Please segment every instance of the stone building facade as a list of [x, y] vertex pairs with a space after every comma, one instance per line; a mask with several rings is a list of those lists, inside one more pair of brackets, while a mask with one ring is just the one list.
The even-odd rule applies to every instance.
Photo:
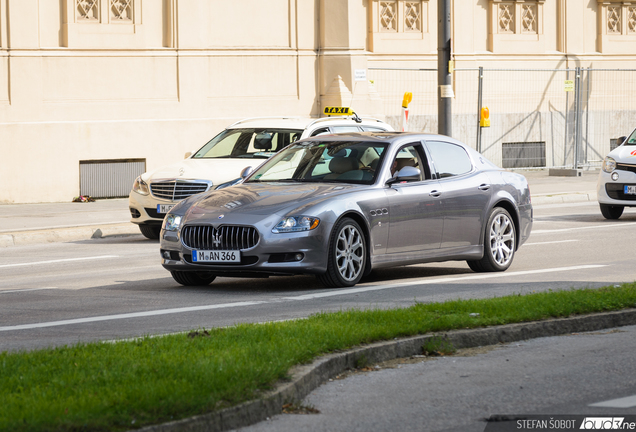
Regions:
[[[68, 201], [80, 193], [82, 163], [98, 161], [142, 161], [148, 170], [173, 162], [201, 145], [229, 124], [241, 118], [256, 116], [319, 116], [323, 106], [338, 105], [352, 106], [358, 113], [393, 120], [387, 110], [387, 96], [369, 78], [374, 68], [435, 68], [437, 64], [437, 0], [0, 0], [0, 203], [51, 202]], [[575, 67], [627, 68], [636, 66], [636, 3], [619, 0], [452, 0], [452, 48], [455, 68], [540, 68], [551, 69]], [[396, 96], [400, 101], [402, 89], [396, 89]]]

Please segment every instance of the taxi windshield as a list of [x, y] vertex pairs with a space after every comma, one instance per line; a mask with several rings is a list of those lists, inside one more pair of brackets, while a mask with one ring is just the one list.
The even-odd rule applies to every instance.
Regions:
[[303, 131], [299, 129], [246, 128], [239, 129], [228, 129], [222, 132], [211, 140], [193, 155], [193, 159], [216, 158], [256, 158], [267, 159], [283, 148], [299, 139]]
[[294, 144], [277, 154], [251, 175], [247, 182], [325, 182], [371, 184], [375, 181], [377, 169], [381, 164], [386, 144], [373, 142], [347, 141], [329, 141], [321, 142], [314, 141]]
[[625, 139], [624, 145], [636, 145], [636, 129], [629, 137], [626, 141]]

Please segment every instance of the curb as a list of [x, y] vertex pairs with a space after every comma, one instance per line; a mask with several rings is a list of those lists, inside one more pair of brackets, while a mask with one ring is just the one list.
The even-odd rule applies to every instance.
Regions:
[[92, 226], [28, 231], [20, 231], [0, 234], [0, 248], [33, 244], [86, 240], [125, 235], [140, 234], [138, 227], [132, 223], [105, 224]]
[[557, 204], [581, 202], [592, 201], [597, 201], [597, 197], [596, 192], [583, 192], [579, 193], [550, 194], [532, 195], [531, 199], [533, 205], [542, 205]]
[[424, 335], [371, 344], [345, 352], [327, 355], [319, 358], [310, 364], [297, 366], [290, 370], [291, 380], [277, 385], [276, 389], [267, 393], [260, 399], [244, 403], [234, 407], [177, 421], [136, 429], [137, 432], [220, 432], [247, 426], [263, 421], [282, 412], [282, 406], [287, 403], [299, 402], [317, 387], [348, 369], [355, 369], [357, 361], [363, 357], [369, 363], [377, 363], [393, 359], [422, 354], [422, 347], [429, 339], [440, 336], [449, 341], [456, 348], [470, 348], [566, 334], [577, 332], [585, 332], [636, 324], [636, 308], [626, 310], [531, 322], [468, 330], [460, 330], [442, 333]]

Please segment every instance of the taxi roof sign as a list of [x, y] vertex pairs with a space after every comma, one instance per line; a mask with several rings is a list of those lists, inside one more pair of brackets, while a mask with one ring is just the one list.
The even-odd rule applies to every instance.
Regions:
[[347, 116], [354, 115], [354, 113], [352, 109], [348, 107], [325, 107], [323, 111], [325, 115], [340, 115]]

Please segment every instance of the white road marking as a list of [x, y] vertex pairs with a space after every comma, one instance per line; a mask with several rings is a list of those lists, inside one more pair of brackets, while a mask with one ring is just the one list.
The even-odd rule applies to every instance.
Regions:
[[538, 230], [532, 230], [532, 234], [539, 234], [550, 233], [563, 232], [583, 230], [595, 229], [625, 227], [633, 225], [636, 225], [636, 222], [632, 222], [630, 223], [609, 223], [602, 225], [597, 225], [581, 227], [569, 228], [558, 229]]
[[131, 221], [126, 220], [125, 221], [109, 222], [98, 222], [82, 224], [62, 225], [54, 226], [36, 227], [16, 229], [8, 229], [0, 230], [0, 233], [9, 233], [29, 231], [42, 230], [60, 229], [73, 228], [77, 228], [95, 226], [112, 225], [128, 223]]
[[85, 257], [77, 258], [73, 258], [53, 260], [35, 262], [0, 265], [0, 269], [1, 268], [37, 265], [57, 263], [78, 261], [89, 260], [102, 259], [113, 258], [117, 258], [120, 256], [112, 255], [105, 255], [103, 256]]
[[579, 240], [571, 239], [571, 240], [551, 241], [545, 242], [525, 243], [524, 242], [523, 246], [540, 245], [552, 244], [561, 243], [575, 242]]
[[591, 404], [588, 406], [594, 407], [617, 408], [629, 408], [636, 407], [636, 395], [625, 397]]
[[0, 294], [12, 293], [27, 292], [41, 290], [45, 290], [58, 289], [55, 287], [43, 287], [41, 288], [19, 289], [20, 290], [0, 290]]
[[425, 279], [419, 279], [401, 283], [376, 286], [371, 284], [348, 289], [334, 290], [292, 297], [283, 297], [265, 301], [252, 301], [189, 307], [156, 310], [141, 312], [82, 318], [47, 322], [0, 327], [0, 332], [18, 330], [23, 330], [77, 324], [154, 316], [218, 309], [278, 303], [288, 301], [299, 301], [344, 295], [417, 285], [427, 285], [431, 284], [480, 279], [497, 278], [533, 274], [581, 270], [605, 267], [607, 265], [583, 265], [577, 266], [524, 271], [481, 274], [460, 277]]

